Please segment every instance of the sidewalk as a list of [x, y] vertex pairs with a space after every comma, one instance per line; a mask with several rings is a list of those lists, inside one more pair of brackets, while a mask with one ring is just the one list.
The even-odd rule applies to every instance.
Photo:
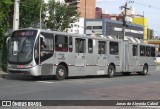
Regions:
[[4, 76], [8, 75], [8, 73], [1, 70], [0, 71], [0, 78], [4, 77]]

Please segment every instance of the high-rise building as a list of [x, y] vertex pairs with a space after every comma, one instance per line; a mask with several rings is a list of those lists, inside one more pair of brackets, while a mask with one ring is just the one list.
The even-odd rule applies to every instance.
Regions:
[[80, 14], [80, 18], [81, 17], [88, 19], [95, 19], [95, 14], [96, 0], [66, 0], [64, 1], [70, 5], [73, 5]]

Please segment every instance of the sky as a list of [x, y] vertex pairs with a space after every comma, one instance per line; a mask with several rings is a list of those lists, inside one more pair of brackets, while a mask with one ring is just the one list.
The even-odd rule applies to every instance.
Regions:
[[117, 14], [121, 13], [120, 5], [121, 6], [125, 6], [123, 5], [127, 2], [125, 1], [132, 1], [135, 3], [128, 3], [128, 7], [132, 7], [131, 6], [135, 9], [135, 14], [138, 14], [143, 15], [143, 11], [144, 12], [144, 16], [148, 19], [148, 26], [150, 29], [154, 29], [154, 30], [159, 37], [160, 35], [160, 5], [159, 7], [160, 3], [160, 0], [95, 0], [97, 1], [96, 6], [101, 8], [107, 12], [111, 14]]

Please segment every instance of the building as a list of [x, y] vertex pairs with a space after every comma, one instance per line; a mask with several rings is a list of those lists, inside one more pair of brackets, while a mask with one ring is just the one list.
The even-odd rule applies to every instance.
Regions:
[[69, 3], [67, 4], [72, 5], [78, 10], [76, 11], [80, 13], [80, 17], [86, 18], [89, 19], [95, 19], [95, 14], [96, 0], [65, 0], [65, 3]]
[[142, 25], [144, 28], [144, 40], [147, 40], [149, 36], [148, 35], [147, 31], [148, 27], [148, 19], [143, 17], [134, 17], [132, 21], [133, 25], [134, 24]]
[[[122, 21], [118, 21], [107, 19], [86, 19], [85, 22], [85, 26], [86, 28], [84, 29], [84, 33], [88, 35], [97, 34], [105, 36], [114, 36], [121, 39], [123, 38], [123, 23]], [[131, 37], [142, 39], [143, 39], [144, 33], [144, 31], [143, 26], [134, 24], [130, 24], [128, 22], [125, 30], [126, 32], [126, 36]]]
[[110, 14], [105, 14], [107, 13], [103, 12], [102, 8], [96, 7], [95, 10], [95, 18], [98, 19], [104, 18], [107, 19], [111, 19], [111, 18]]
[[68, 28], [67, 27], [66, 32], [71, 33], [80, 34], [84, 34], [84, 18], [80, 18], [79, 20], [78, 18], [78, 21], [74, 23], [70, 23], [70, 28]]

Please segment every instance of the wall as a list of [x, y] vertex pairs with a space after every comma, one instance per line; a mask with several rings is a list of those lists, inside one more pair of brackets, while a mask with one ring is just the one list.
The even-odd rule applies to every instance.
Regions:
[[147, 40], [147, 33], [148, 23], [148, 19], [143, 17], [137, 17], [133, 18], [133, 19], [132, 23], [135, 24], [143, 25], [144, 27], [144, 40]]

